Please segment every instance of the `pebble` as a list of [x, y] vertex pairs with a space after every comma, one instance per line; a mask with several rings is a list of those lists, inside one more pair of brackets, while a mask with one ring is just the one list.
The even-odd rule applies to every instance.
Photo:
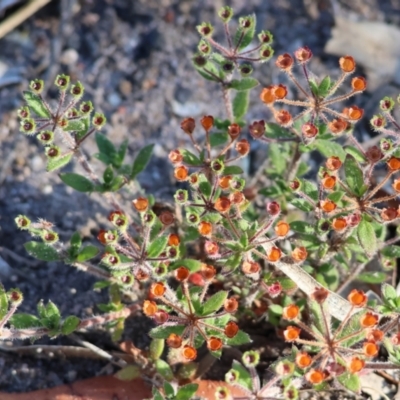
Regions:
[[31, 160], [31, 167], [34, 172], [38, 172], [43, 170], [43, 160], [41, 156], [39, 155], [35, 155]]
[[121, 98], [116, 92], [112, 92], [107, 96], [107, 100], [110, 105], [115, 108], [116, 107], [118, 107], [121, 103]]
[[71, 66], [77, 63], [79, 59], [79, 57], [78, 53], [75, 49], [71, 49], [73, 48], [65, 50], [61, 55], [60, 60], [61, 63], [66, 65]]

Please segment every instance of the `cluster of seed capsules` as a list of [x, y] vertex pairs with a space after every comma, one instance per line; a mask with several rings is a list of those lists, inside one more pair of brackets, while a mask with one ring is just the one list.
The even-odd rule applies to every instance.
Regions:
[[[352, 307], [338, 327], [333, 332], [329, 314], [325, 310], [324, 303], [328, 295], [328, 291], [319, 287], [310, 297], [320, 306], [320, 315], [323, 320], [319, 329], [315, 326], [309, 326], [302, 322], [299, 307], [293, 303], [283, 308], [283, 319], [297, 324], [287, 326], [283, 333], [285, 341], [298, 344], [309, 348], [313, 348], [312, 352], [319, 352], [313, 356], [307, 351], [297, 351], [294, 362], [297, 367], [304, 371], [305, 379], [312, 384], [317, 385], [325, 381], [339, 376], [347, 372], [354, 374], [359, 373], [366, 365], [366, 360], [378, 356], [380, 345], [385, 336], [385, 331], [378, 328], [380, 318], [378, 314], [366, 310], [367, 297], [364, 292], [355, 289], [350, 292], [348, 299]], [[300, 338], [303, 331], [306, 337], [312, 336], [313, 340]], [[291, 368], [289, 363], [286, 367]], [[282, 371], [277, 372], [285, 373], [281, 367]]]
[[[342, 72], [341, 76], [333, 83], [328, 76], [318, 84], [309, 77], [310, 73], [307, 68], [307, 64], [312, 57], [312, 51], [307, 47], [303, 47], [294, 52], [294, 58], [288, 53], [278, 56], [276, 62], [276, 66], [286, 73], [304, 99], [300, 100], [294, 100], [288, 99], [288, 89], [284, 84], [271, 85], [263, 89], [260, 95], [261, 100], [266, 104], [271, 111], [277, 123], [290, 129], [295, 136], [300, 136], [305, 143], [311, 142], [317, 135], [319, 131], [318, 124], [319, 120], [327, 124], [328, 128], [332, 134], [339, 135], [351, 128], [351, 124], [360, 120], [364, 113], [362, 109], [355, 105], [346, 107], [340, 112], [334, 110], [331, 106], [336, 103], [346, 100], [364, 91], [368, 85], [364, 77], [354, 77], [351, 81], [351, 91], [345, 94], [332, 97], [345, 80], [349, 76], [355, 71], [357, 65], [351, 56], [340, 57], [339, 65]], [[303, 86], [292, 72], [296, 60], [301, 67], [308, 87]], [[304, 109], [295, 116], [285, 109], [279, 110], [275, 108], [276, 102]], [[292, 126], [295, 122], [307, 117], [309, 122], [302, 123], [300, 135]]]

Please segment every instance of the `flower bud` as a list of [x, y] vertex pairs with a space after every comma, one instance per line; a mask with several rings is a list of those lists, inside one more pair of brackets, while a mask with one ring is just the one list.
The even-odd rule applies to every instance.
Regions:
[[309, 47], [305, 46], [302, 47], [295, 51], [294, 55], [297, 61], [301, 64], [303, 64], [309, 61], [313, 55]]
[[72, 96], [76, 99], [78, 99], [82, 97], [84, 93], [84, 87], [80, 82], [76, 82], [75, 84], [71, 86], [70, 92]]
[[351, 86], [352, 86], [354, 92], [360, 92], [365, 90], [367, 85], [366, 79], [362, 77], [354, 77], [351, 82]]
[[93, 117], [92, 122], [93, 126], [98, 130], [99, 130], [104, 126], [106, 122], [106, 118], [104, 114], [100, 113], [95, 113]]
[[180, 348], [182, 344], [182, 338], [178, 335], [174, 333], [171, 333], [166, 340], [167, 345], [171, 348]]
[[239, 140], [236, 144], [235, 148], [238, 153], [242, 156], [246, 156], [249, 152], [250, 150], [250, 146], [249, 142], [245, 139]]
[[172, 150], [169, 154], [169, 156], [168, 157], [171, 162], [172, 163], [174, 164], [179, 163], [183, 161], [183, 156], [180, 152], [179, 150]]
[[185, 133], [190, 135], [194, 132], [195, 128], [195, 121], [193, 118], [189, 117], [190, 118], [185, 118], [181, 123], [181, 128]]
[[213, 116], [209, 115], [208, 116], [204, 116], [200, 121], [200, 122], [202, 126], [206, 132], [210, 131], [211, 129], [214, 125], [214, 120]]
[[246, 64], [242, 64], [239, 68], [239, 71], [242, 77], [246, 77], [252, 74], [253, 72], [253, 68], [251, 64], [244, 63]]
[[294, 61], [290, 54], [286, 53], [285, 53], [282, 55], [278, 56], [277, 61], [276, 59], [275, 65], [279, 68], [286, 71], [290, 71], [293, 65]]
[[386, 125], [386, 119], [381, 115], [374, 115], [370, 120], [370, 122], [371, 126], [377, 130], [378, 130], [385, 127]]
[[258, 364], [260, 360], [260, 355], [257, 351], [251, 350], [249, 351], [247, 351], [243, 354], [242, 359], [243, 364], [248, 368], [255, 368]]
[[353, 57], [349, 56], [344, 56], [339, 59], [339, 65], [341, 69], [344, 73], [349, 73], [354, 72], [356, 65], [356, 64]]
[[380, 102], [380, 108], [382, 111], [391, 112], [393, 109], [395, 105], [393, 98], [389, 97], [384, 97]]
[[81, 113], [85, 116], [89, 115], [93, 110], [94, 109], [93, 106], [92, 102], [88, 101], [81, 103], [79, 109]]
[[182, 205], [186, 203], [188, 200], [188, 191], [186, 190], [180, 189], [175, 193], [174, 198], [177, 203]]
[[287, 126], [291, 124], [293, 120], [291, 114], [286, 110], [279, 110], [281, 111], [277, 111], [274, 115], [276, 122], [283, 126]]
[[28, 119], [30, 116], [30, 111], [29, 107], [25, 106], [20, 108], [19, 107], [17, 114], [18, 112], [18, 117], [22, 119]]
[[221, 20], [225, 23], [228, 23], [231, 19], [233, 15], [233, 10], [231, 7], [227, 6], [222, 6], [218, 11], [218, 15]]
[[220, 211], [218, 212], [224, 213], [228, 212], [231, 206], [231, 201], [226, 197], [221, 197], [217, 199], [214, 205], [215, 210]]
[[337, 135], [341, 134], [342, 133], [347, 129], [348, 125], [347, 121], [343, 120], [345, 119], [337, 118], [339, 119], [335, 119], [328, 123], [328, 127], [332, 134]]
[[20, 131], [28, 135], [36, 132], [36, 122], [31, 118], [26, 118], [28, 119], [23, 119], [20, 123]]
[[132, 201], [132, 204], [135, 209], [139, 212], [144, 212], [148, 209], [149, 203], [149, 202], [146, 198], [142, 197], [140, 197]]
[[19, 215], [19, 216], [14, 219], [16, 220], [14, 220], [18, 228], [22, 230], [29, 229], [31, 222], [27, 217], [23, 215]]
[[328, 169], [331, 171], [336, 171], [341, 168], [342, 164], [341, 160], [338, 158], [340, 157], [332, 156], [328, 158], [325, 165], [326, 165], [327, 169]]
[[218, 159], [216, 160], [215, 160], [211, 163], [211, 167], [212, 171], [216, 173], [217, 175], [221, 175], [223, 173], [225, 166], [223, 161]]
[[59, 157], [61, 154], [61, 150], [58, 146], [52, 145], [45, 148], [45, 153], [48, 158], [54, 158], [52, 159]]
[[60, 74], [59, 76], [58, 74], [55, 80], [55, 84], [61, 91], [65, 91], [68, 87], [70, 82], [70, 77], [64, 74]]
[[158, 217], [161, 222], [164, 226], [168, 226], [174, 223], [174, 215], [169, 211], [163, 211]]
[[209, 23], [205, 23], [203, 22], [202, 24], [197, 26], [197, 29], [201, 36], [206, 37], [211, 37], [214, 29], [212, 25]]
[[281, 210], [280, 206], [277, 202], [273, 201], [266, 204], [266, 210], [270, 216], [275, 216], [279, 215], [279, 214]]
[[302, 127], [302, 133], [303, 137], [307, 139], [311, 139], [315, 137], [318, 133], [318, 129], [316, 125], [312, 123], [304, 123]]
[[41, 94], [44, 88], [44, 84], [43, 80], [36, 79], [32, 81], [31, 81], [29, 86], [32, 91], [36, 94]]
[[206, 40], [202, 39], [201, 39], [198, 45], [198, 48], [199, 52], [203, 54], [203, 55], [207, 55], [211, 54], [212, 49], [210, 45]]

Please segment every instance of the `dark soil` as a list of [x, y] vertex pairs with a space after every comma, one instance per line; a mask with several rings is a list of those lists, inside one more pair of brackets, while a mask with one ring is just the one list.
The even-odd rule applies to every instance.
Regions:
[[[27, 88], [30, 78], [43, 78], [49, 88], [57, 73], [66, 73], [85, 84], [87, 98], [93, 100], [95, 107], [105, 113], [109, 121], [104, 131], [117, 145], [128, 137], [130, 156], [134, 155], [145, 144], [156, 143], [154, 156], [150, 166], [139, 178], [142, 188], [136, 186], [123, 193], [121, 201], [129, 201], [142, 189], [165, 201], [170, 201], [174, 188], [171, 178], [171, 169], [165, 160], [169, 151], [188, 139], [181, 135], [179, 125], [182, 117], [209, 114], [222, 117], [224, 113], [223, 102], [215, 84], [204, 81], [192, 68], [190, 58], [195, 51], [199, 39], [195, 27], [203, 21], [216, 21], [216, 10], [224, 2], [212, 0], [195, 1], [183, 0], [55, 0], [1, 40], [0, 69], [5, 74], [0, 80], [0, 228], [0, 255], [12, 268], [12, 273], [1, 279], [6, 288], [18, 286], [26, 296], [20, 311], [34, 313], [39, 300], [51, 300], [60, 307], [62, 315], [90, 316], [99, 312], [94, 304], [107, 301], [106, 293], [93, 292], [94, 278], [63, 264], [39, 262], [28, 256], [22, 245], [30, 238], [23, 232], [18, 232], [13, 220], [18, 214], [27, 214], [31, 219], [44, 218], [55, 223], [62, 239], [66, 239], [78, 229], [87, 242], [93, 241], [97, 231], [104, 225], [109, 209], [100, 196], [89, 197], [66, 188], [55, 174], [46, 173], [44, 157], [36, 140], [19, 134], [15, 109], [22, 104], [21, 92]], [[282, 0], [276, 1], [254, 0], [243, 1], [235, 0], [226, 2], [233, 6], [237, 15], [256, 13], [259, 26], [273, 31], [275, 53], [290, 52], [303, 45], [308, 45], [314, 52], [313, 68], [319, 73], [328, 73], [337, 69], [337, 58], [325, 54], [323, 50], [335, 21], [329, 0]], [[106, 362], [71, 358], [20, 356], [0, 349], [0, 391], [21, 392], [48, 387], [114, 371]], [[340, 2], [343, 10], [349, 10], [362, 18], [398, 24], [400, 19], [396, 1], [384, 0]], [[144, 348], [150, 343], [147, 334], [151, 322], [141, 316], [129, 319], [126, 335], [139, 347]], [[278, 73], [271, 62], [261, 66], [256, 74], [264, 86], [277, 81]], [[113, 346], [105, 329], [81, 336], [102, 348], [112, 350]], [[254, 94], [249, 120], [265, 117], [265, 110]], [[223, 379], [222, 372], [230, 367], [231, 358], [228, 354], [209, 374]], [[52, 340], [41, 338], [36, 344], [77, 345], [66, 336]], [[260, 347], [270, 347], [276, 338], [272, 327], [258, 325], [259, 334], [269, 329], [268, 342], [260, 343]], [[96, 152], [93, 140], [84, 150], [89, 154]], [[54, 98], [55, 93], [50, 90], [47, 97]], [[102, 166], [94, 161], [95, 167], [102, 171]], [[5, 15], [19, 9], [17, 5]], [[30, 344], [13, 342], [13, 346]]]

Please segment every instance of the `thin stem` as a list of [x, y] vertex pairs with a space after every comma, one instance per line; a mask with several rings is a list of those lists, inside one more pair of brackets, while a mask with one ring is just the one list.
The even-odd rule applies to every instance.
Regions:
[[[377, 191], [383, 187], [390, 178], [395, 171], [389, 171], [385, 178], [372, 190], [364, 200], [367, 201], [375, 195]], [[371, 204], [373, 204], [372, 202]]]
[[296, 86], [306, 97], [306, 98], [310, 98], [310, 97], [309, 93], [307, 93], [297, 80], [295, 76], [294, 76], [292, 71], [288, 71], [288, 74], [290, 78]]
[[223, 97], [228, 119], [232, 122], [234, 121], [234, 117], [233, 112], [232, 103], [230, 99], [230, 89], [223, 85], [222, 89], [223, 91]]
[[233, 50], [232, 45], [232, 40], [230, 32], [228, 27], [228, 23], [225, 22], [224, 25], [225, 34], [226, 36], [229, 48], [231, 51]]
[[342, 73], [342, 74], [335, 83], [329, 91], [325, 98], [327, 98], [333, 95], [340, 86], [344, 81], [346, 77], [347, 77], [349, 73], [343, 72]]

